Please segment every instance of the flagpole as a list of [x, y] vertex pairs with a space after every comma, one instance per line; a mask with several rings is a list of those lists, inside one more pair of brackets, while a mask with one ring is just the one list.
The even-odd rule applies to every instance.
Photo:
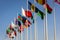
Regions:
[[[15, 16], [13, 22], [16, 26], [15, 22], [16, 20]], [[17, 33], [17, 30], [16, 31]]]
[[20, 36], [21, 38], [21, 40], [23, 40], [22, 35], [22, 31]]
[[32, 35], [31, 37], [32, 34], [32, 30], [30, 25], [30, 40], [32, 40]]
[[[16, 40], [18, 40], [18, 31], [17, 34]], [[17, 20], [18, 18], [18, 12], [17, 14]], [[17, 24], [18, 26], [18, 21]], [[16, 31], [17, 31], [17, 30], [16, 29]]]
[[56, 19], [55, 10], [55, 6], [54, 8], [54, 40], [56, 40]]
[[[35, 19], [34, 17], [35, 21], [35, 29], [34, 27], [35, 35], [34, 40], [38, 40], [37, 37], [38, 39], [37, 32], [36, 21], [36, 14], [34, 14]], [[35, 2], [35, 0], [34, 0], [34, 4], [36, 3]], [[34, 7], [35, 9], [35, 6], [36, 5], [34, 5]], [[36, 9], [33, 10], [36, 11], [34, 10]]]
[[45, 15], [44, 17], [44, 40], [45, 40], [46, 33], [45, 26]]
[[9, 39], [12, 40], [12, 38]]
[[[10, 40], [13, 40], [11, 36]], [[11, 23], [10, 24], [13, 22], [11, 20]], [[9, 25], [9, 26], [10, 26], [11, 25]]]
[[[28, 27], [27, 30], [27, 39], [25, 40], [28, 40]], [[27, 11], [28, 9], [28, 0], [27, 1]], [[28, 12], [27, 13], [28, 15]], [[28, 22], [27, 23], [28, 25]]]
[[47, 24], [48, 26], [47, 21], [47, 11], [46, 13], [46, 40], [48, 40], [48, 29]]
[[[23, 32], [21, 32], [21, 40], [23, 40], [23, 34], [22, 36]], [[22, 29], [22, 28], [21, 27], [21, 29]]]
[[[47, 17], [47, 12], [45, 8], [46, 13], [45, 18], [45, 40], [48, 40], [48, 27], [47, 20], [48, 22]], [[45, 0], [45, 4], [48, 2]]]
[[54, 1], [55, 2], [54, 0], [53, 1], [53, 6], [54, 12], [53, 10], [54, 14], [53, 13], [54, 17], [54, 40], [56, 40], [56, 18], [55, 7]]
[[[36, 35], [36, 17], [35, 19], [35, 28], [34, 29], [35, 35], [34, 39], [37, 40]], [[34, 15], [35, 17], [35, 14]]]
[[32, 40], [32, 36], [31, 25], [30, 28], [30, 40]]

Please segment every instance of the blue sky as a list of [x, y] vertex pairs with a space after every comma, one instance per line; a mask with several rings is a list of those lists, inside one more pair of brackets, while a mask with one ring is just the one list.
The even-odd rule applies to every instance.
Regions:
[[[17, 13], [18, 13], [22, 14], [21, 10], [22, 6], [24, 9], [27, 9], [27, 1], [25, 0], [0, 0], [0, 40], [4, 40], [7, 39], [8, 40], [10, 38], [6, 37], [6, 30], [8, 26], [11, 22], [12, 21], [14, 20], [14, 17], [17, 17]], [[52, 8], [55, 7], [56, 19], [56, 30], [57, 28], [56, 33], [57, 37], [56, 35], [57, 39], [58, 40], [60, 39], [60, 17], [59, 19], [60, 15], [59, 12], [60, 14], [60, 5], [56, 3], [53, 4], [53, 0], [47, 0], [47, 2]], [[38, 40], [44, 40], [43, 36], [44, 37], [43, 33], [44, 35], [44, 23], [43, 19], [42, 21], [40, 17], [36, 15], [36, 24], [38, 37]], [[54, 40], [54, 31], [53, 18], [53, 14], [54, 12], [52, 10], [52, 14], [48, 14], [48, 36], [49, 40]], [[30, 35], [30, 31], [33, 33], [31, 34], [32, 36], [32, 40], [34, 40], [34, 24], [31, 25], [31, 29], [31, 31], [30, 28], [28, 28], [29, 30], [28, 31], [29, 33], [28, 36], [29, 34], [28, 38]], [[39, 9], [45, 13], [44, 10], [43, 6], [37, 3], [35, 3], [35, 6], [39, 8]], [[23, 30], [25, 30], [23, 34], [22, 33], [23, 37], [23, 40], [25, 39], [26, 29]], [[28, 0], [32, 3], [34, 3], [34, 0]], [[19, 36], [18, 39], [20, 39]], [[32, 13], [34, 13], [33, 11]], [[18, 35], [20, 35], [19, 33]], [[54, 4], [55, 4], [55, 5], [54, 6]]]

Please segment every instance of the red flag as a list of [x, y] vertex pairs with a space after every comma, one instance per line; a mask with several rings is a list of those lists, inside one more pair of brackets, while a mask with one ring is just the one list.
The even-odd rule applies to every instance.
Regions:
[[31, 12], [26, 10], [25, 13], [26, 16], [28, 17], [32, 17], [32, 13]]
[[27, 10], [24, 10], [22, 7], [22, 12], [23, 16], [30, 17], [32, 17], [32, 15], [31, 11]]
[[52, 8], [47, 4], [45, 4], [43, 5], [46, 10], [47, 8], [47, 11], [50, 15], [52, 11]]
[[30, 18], [33, 20], [33, 24], [34, 23], [34, 19], [32, 14], [31, 11], [27, 10], [24, 10], [22, 7], [22, 12], [23, 16]]

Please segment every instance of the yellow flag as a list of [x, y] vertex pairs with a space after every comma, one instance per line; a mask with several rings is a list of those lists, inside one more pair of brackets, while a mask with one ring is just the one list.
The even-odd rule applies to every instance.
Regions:
[[45, 0], [36, 0], [36, 2], [43, 5], [44, 3], [45, 5]]

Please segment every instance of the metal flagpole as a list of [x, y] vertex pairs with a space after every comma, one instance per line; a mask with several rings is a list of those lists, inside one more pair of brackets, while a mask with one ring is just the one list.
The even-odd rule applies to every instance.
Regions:
[[[15, 24], [16, 18], [14, 18], [14, 23], [16, 26], [17, 28], [19, 27]], [[19, 39], [18, 38], [17, 36], [19, 35], [17, 34], [16, 39], [15, 40]], [[16, 29], [16, 33], [17, 33], [17, 29]], [[17, 18], [18, 18], [18, 17], [17, 16]]]
[[[12, 22], [16, 25], [15, 23], [16, 19], [14, 16], [14, 21]], [[14, 27], [15, 27], [15, 26], [14, 25]], [[16, 31], [17, 33], [17, 30]], [[16, 39], [15, 38], [15, 40], [16, 40]]]
[[[27, 36], [26, 40], [28, 40], [28, 27], [27, 30]], [[28, 9], [28, 0], [27, 1], [27, 11]], [[28, 12], [27, 13], [28, 15]], [[28, 22], [27, 23], [28, 25]]]
[[23, 40], [22, 35], [22, 31], [20, 36], [21, 38], [21, 40]]
[[[32, 26], [30, 26], [30, 40], [32, 40]], [[33, 21], [31, 20], [30, 18], [31, 22]]]
[[[21, 40], [23, 40], [23, 35], [22, 28], [21, 28], [20, 39]], [[24, 26], [22, 25], [21, 25], [22, 27]]]
[[32, 30], [30, 25], [30, 40], [32, 40]]
[[56, 19], [55, 10], [55, 6], [54, 8], [54, 40], [56, 40]]
[[[16, 40], [18, 40], [18, 31], [17, 34]], [[17, 20], [18, 18], [18, 12], [17, 14]], [[18, 26], [18, 21], [17, 24]], [[18, 28], [17, 27], [17, 29], [18, 29]], [[17, 31], [17, 30], [16, 29], [16, 31]]]
[[56, 40], [56, 18], [55, 7], [55, 3], [54, 2], [56, 1], [53, 0], [53, 8], [54, 12], [53, 10], [54, 14], [53, 13], [54, 17], [54, 40]]
[[[36, 14], [34, 14], [35, 24], [34, 30], [35, 34], [34, 40], [38, 40], [37, 37], [37, 32], [36, 21]], [[34, 13], [35, 11], [35, 4], [34, 6]], [[34, 0], [34, 5], [36, 1]]]
[[[35, 20], [35, 28], [34, 29], [35, 35], [34, 39], [37, 40], [36, 33], [36, 18], [34, 18]], [[35, 13], [34, 16], [36, 16]]]
[[45, 28], [46, 32], [46, 40], [48, 40], [48, 32], [47, 21], [47, 11], [46, 14], [46, 21], [45, 19], [46, 23], [45, 26], [46, 24], [46, 30]]
[[9, 39], [12, 40], [12, 38]]
[[[45, 40], [48, 40], [48, 27], [47, 20], [48, 22], [47, 17], [47, 12], [45, 8], [46, 15], [45, 16]], [[45, 5], [47, 2], [47, 0], [45, 0]]]
[[45, 39], [46, 34], [45, 36], [46, 32], [45, 28], [46, 30], [45, 25], [45, 15], [44, 17], [44, 40], [45, 40]]

